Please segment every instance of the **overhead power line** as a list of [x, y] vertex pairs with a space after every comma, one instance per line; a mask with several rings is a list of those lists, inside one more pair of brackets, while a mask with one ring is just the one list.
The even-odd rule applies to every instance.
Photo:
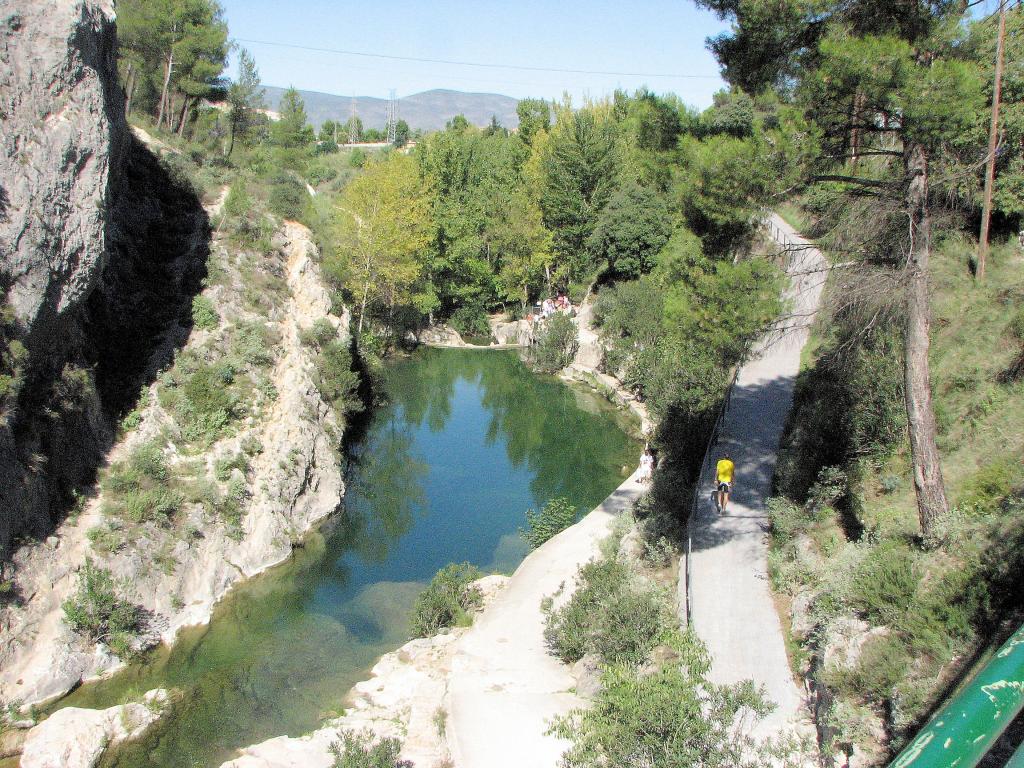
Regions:
[[289, 48], [301, 50], [361, 57], [423, 63], [429, 63], [482, 68], [577, 74], [640, 77], [686, 79], [720, 79], [718, 75], [654, 73], [590, 70], [490, 63], [391, 55], [339, 49], [324, 48], [271, 41], [240, 38], [234, 38], [239, 42]]

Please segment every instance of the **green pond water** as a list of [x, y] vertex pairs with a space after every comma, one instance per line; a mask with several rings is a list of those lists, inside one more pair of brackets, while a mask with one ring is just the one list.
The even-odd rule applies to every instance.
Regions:
[[347, 492], [342, 513], [310, 537], [288, 562], [240, 586], [218, 606], [209, 625], [184, 631], [172, 648], [161, 647], [144, 662], [100, 683], [85, 685], [60, 702], [60, 706], [104, 707], [122, 703], [155, 686], [176, 688], [176, 702], [170, 713], [142, 740], [105, 757], [106, 768], [218, 766], [240, 747], [282, 734], [301, 735], [342, 710], [342, 699], [380, 657], [409, 639], [408, 617], [415, 597], [437, 570], [450, 562], [470, 561], [487, 571], [511, 573], [528, 551], [517, 531], [525, 524], [524, 511], [562, 495], [583, 511], [598, 505], [635, 467], [640, 447], [622, 431], [630, 425], [600, 398], [532, 374], [513, 352], [427, 349], [388, 366], [385, 384], [390, 401], [375, 412], [364, 437], [352, 449], [346, 476]]

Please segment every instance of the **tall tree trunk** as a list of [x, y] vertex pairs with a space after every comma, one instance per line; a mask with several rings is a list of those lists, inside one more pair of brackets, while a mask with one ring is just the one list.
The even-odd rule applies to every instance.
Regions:
[[850, 150], [851, 168], [855, 171], [859, 160], [863, 115], [866, 96], [862, 92], [857, 91], [854, 96], [851, 117], [852, 126], [850, 140]]
[[165, 111], [169, 111], [169, 84], [173, 68], [173, 60], [174, 56], [172, 47], [169, 53], [165, 66], [165, 73], [156, 125], [159, 128], [164, 117]]
[[936, 426], [931, 396], [929, 361], [929, 331], [930, 319], [929, 296], [930, 218], [928, 204], [928, 156], [924, 146], [912, 142], [906, 149], [904, 161], [908, 179], [907, 208], [910, 221], [911, 248], [908, 263], [907, 310], [905, 333], [905, 395], [916, 497], [922, 534], [926, 542], [934, 543], [938, 521], [949, 511], [936, 439]]
[[176, 106], [176, 101], [173, 89], [168, 91], [166, 108], [165, 113], [165, 119], [166, 127], [169, 132], [174, 132], [173, 116]]
[[189, 108], [189, 99], [186, 95], [183, 99], [182, 108], [177, 132], [179, 137], [183, 137]]
[[126, 75], [125, 96], [125, 112], [126, 116], [130, 115], [131, 111], [134, 89], [135, 89], [136, 71], [135, 67], [129, 61]]
[[357, 327], [357, 337], [361, 338], [361, 337], [368, 298], [369, 288], [369, 282], [364, 284], [363, 296], [362, 296], [359, 320]]

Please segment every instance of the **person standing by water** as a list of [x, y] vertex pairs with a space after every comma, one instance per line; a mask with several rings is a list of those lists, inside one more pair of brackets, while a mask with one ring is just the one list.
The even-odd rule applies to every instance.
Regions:
[[715, 495], [717, 509], [720, 514], [725, 514], [727, 507], [731, 490], [735, 468], [735, 466], [729, 454], [725, 453], [716, 464], [716, 477], [717, 489]]
[[639, 470], [637, 477], [637, 481], [641, 483], [646, 483], [650, 481], [652, 477], [655, 464], [655, 460], [649, 445], [645, 445], [644, 450], [641, 456]]

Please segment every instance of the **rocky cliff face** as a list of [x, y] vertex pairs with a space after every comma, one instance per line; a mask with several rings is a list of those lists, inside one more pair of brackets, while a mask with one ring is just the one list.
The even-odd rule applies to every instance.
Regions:
[[[116, 484], [104, 483], [75, 520], [69, 520], [47, 541], [18, 550], [16, 582], [25, 604], [0, 611], [0, 699], [28, 703], [59, 696], [82, 680], [120, 665], [108, 649], [74, 634], [64, 620], [61, 604], [75, 592], [79, 568], [87, 557], [115, 575], [126, 599], [144, 608], [149, 618], [143, 633], [151, 640], [172, 641], [180, 627], [208, 622], [217, 601], [237, 583], [285, 559], [307, 531], [338, 508], [344, 491], [339, 450], [344, 423], [317, 388], [316, 353], [303, 337], [317, 322], [330, 328], [341, 339], [348, 339], [348, 316], [332, 314], [330, 296], [321, 281], [309, 230], [287, 222], [274, 237], [274, 253], [260, 255], [258, 272], [248, 272], [253, 254], [238, 251], [225, 237], [215, 237], [210, 263], [217, 276], [202, 295], [222, 313], [216, 328], [192, 329], [174, 364], [144, 391], [134, 412], [138, 425], [109, 452], [109, 478], [129, 466], [142, 448], [159, 449], [161, 464], [174, 483], [177, 508], [170, 519], [151, 517], [134, 521], [119, 510]], [[176, 411], [172, 395], [184, 386], [177, 378], [208, 359], [214, 366], [234, 359], [237, 380], [250, 376], [260, 384], [249, 391], [245, 412], [208, 444], [187, 437], [191, 425]], [[267, 305], [246, 304], [247, 287], [270, 276]], [[240, 329], [256, 329], [266, 345], [254, 349], [241, 347]], [[244, 355], [259, 355], [257, 365], [242, 366]]]
[[112, 419], [138, 391], [138, 383], [174, 318], [195, 292], [208, 225], [195, 193], [170, 179], [148, 152], [132, 138], [125, 121], [115, 59], [116, 40], [111, 4], [105, 0], [35, 0], [27, 3], [0, 2], [0, 328], [0, 561], [9, 555], [11, 543], [19, 536], [45, 537], [67, 510], [78, 492], [89, 484], [112, 441]]

